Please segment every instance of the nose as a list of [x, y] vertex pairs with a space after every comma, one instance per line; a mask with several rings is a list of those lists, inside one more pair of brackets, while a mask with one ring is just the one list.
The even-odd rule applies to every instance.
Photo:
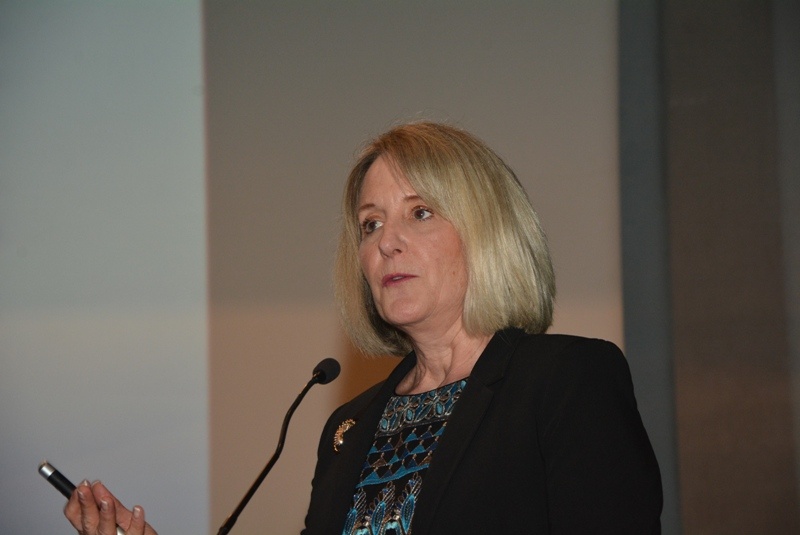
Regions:
[[387, 257], [395, 255], [404, 251], [406, 247], [406, 241], [401, 225], [393, 222], [391, 223], [387, 221], [383, 225], [381, 229], [381, 234], [378, 246], [382, 255]]

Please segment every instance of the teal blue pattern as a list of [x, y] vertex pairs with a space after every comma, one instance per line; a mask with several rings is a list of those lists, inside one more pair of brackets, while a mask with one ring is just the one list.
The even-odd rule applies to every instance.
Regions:
[[429, 466], [439, 440], [445, 429], [447, 421], [466, 383], [465, 379], [428, 392], [405, 396], [394, 396], [389, 400], [378, 426], [373, 445], [367, 456], [342, 535], [411, 535], [411, 523], [424, 474]]

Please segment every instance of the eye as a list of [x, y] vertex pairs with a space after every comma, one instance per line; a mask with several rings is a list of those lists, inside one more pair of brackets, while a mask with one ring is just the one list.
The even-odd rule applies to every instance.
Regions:
[[382, 222], [374, 219], [366, 219], [361, 223], [361, 227], [362, 235], [366, 235], [370, 234], [376, 230], [381, 226], [382, 226]]
[[430, 209], [423, 206], [417, 206], [412, 211], [412, 216], [417, 220], [421, 221], [426, 220], [432, 217], [434, 213]]

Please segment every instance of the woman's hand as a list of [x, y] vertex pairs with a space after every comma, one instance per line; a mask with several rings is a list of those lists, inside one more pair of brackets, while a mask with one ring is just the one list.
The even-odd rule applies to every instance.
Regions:
[[132, 510], [125, 508], [121, 503], [102, 483], [96, 482], [90, 485], [88, 481], [84, 481], [73, 492], [64, 510], [66, 517], [77, 531], [82, 535], [116, 535], [117, 524], [125, 531], [126, 535], [157, 535], [151, 526], [145, 522], [144, 511], [141, 506], [134, 506]]

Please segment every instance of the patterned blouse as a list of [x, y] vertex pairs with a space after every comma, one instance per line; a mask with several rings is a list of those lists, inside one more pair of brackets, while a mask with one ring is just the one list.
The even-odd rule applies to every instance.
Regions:
[[424, 476], [454, 406], [467, 382], [463, 379], [427, 392], [412, 395], [392, 396], [383, 412], [372, 446], [366, 458], [342, 535], [410, 535], [413, 514]]

